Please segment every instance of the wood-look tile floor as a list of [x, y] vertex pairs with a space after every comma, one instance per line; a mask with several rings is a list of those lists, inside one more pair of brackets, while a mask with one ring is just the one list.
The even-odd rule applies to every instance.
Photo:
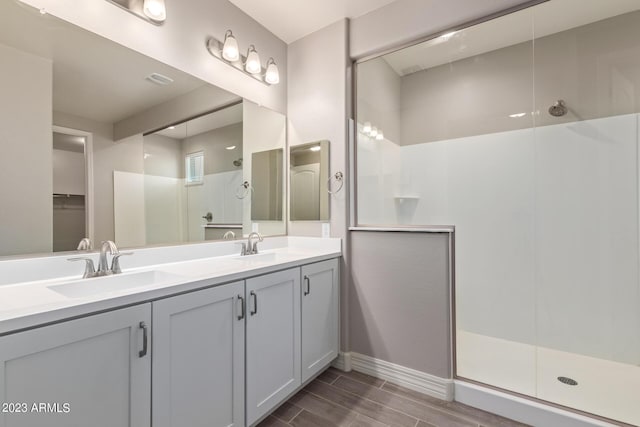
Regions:
[[343, 427], [510, 427], [525, 425], [457, 402], [447, 402], [356, 372], [347, 373], [330, 368], [286, 402], [271, 415], [260, 423], [258, 427]]

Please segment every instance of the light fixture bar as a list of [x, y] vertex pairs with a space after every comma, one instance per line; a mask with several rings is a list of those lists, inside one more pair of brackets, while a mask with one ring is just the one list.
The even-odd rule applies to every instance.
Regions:
[[[258, 71], [257, 66], [254, 71], [249, 67], [252, 72], [247, 71], [246, 66], [248, 57], [238, 51], [238, 59], [234, 61], [229, 61], [223, 57], [223, 52], [224, 44], [211, 36], [206, 43], [206, 48], [211, 55], [222, 62], [251, 77], [267, 86], [270, 86], [279, 82], [279, 76], [277, 79], [273, 78], [274, 74], [274, 71], [269, 71], [268, 67], [271, 66], [271, 70], [275, 67], [275, 63], [272, 58], [266, 65], [266, 69], [257, 59], [260, 68]], [[247, 51], [247, 55], [256, 54], [252, 59], [258, 56], [252, 45], [251, 48]], [[267, 74], [271, 77], [270, 79], [266, 78]], [[228, 31], [225, 37], [232, 32]], [[277, 73], [277, 67], [275, 72]]]

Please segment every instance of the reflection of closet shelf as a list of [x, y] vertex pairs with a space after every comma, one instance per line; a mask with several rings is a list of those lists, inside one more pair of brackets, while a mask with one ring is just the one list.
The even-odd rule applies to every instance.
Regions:
[[399, 200], [417, 200], [421, 198], [418, 196], [412, 196], [408, 195], [406, 196], [394, 196], [394, 199]]
[[80, 197], [84, 198], [84, 195], [78, 194], [69, 194], [53, 193], [53, 197], [56, 198], [65, 198]]

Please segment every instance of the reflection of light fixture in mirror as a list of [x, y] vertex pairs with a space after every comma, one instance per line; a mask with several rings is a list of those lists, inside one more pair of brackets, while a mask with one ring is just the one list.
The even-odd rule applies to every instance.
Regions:
[[237, 147], [234, 145], [225, 147], [226, 149], [227, 150], [233, 150]]
[[368, 134], [370, 133], [372, 129], [371, 124], [370, 122], [365, 122], [363, 126], [362, 132], [366, 134]]
[[280, 82], [279, 70], [273, 57], [269, 58], [264, 69], [262, 66], [259, 55], [254, 45], [250, 45], [245, 56], [240, 53], [238, 43], [231, 30], [227, 30], [225, 34], [224, 42], [221, 42], [216, 39], [211, 37], [206, 40], [206, 47], [210, 54], [218, 59], [267, 85], [274, 85]]
[[143, 9], [143, 13], [149, 18], [154, 21], [159, 22], [164, 22], [166, 19], [166, 9], [164, 0], [144, 0]]
[[309, 149], [309, 150], [315, 152], [322, 150], [320, 146], [314, 146]]
[[262, 69], [258, 53], [252, 44], [247, 51], [247, 57], [245, 65], [245, 70], [252, 74], [257, 74], [261, 73]]
[[166, 128], [169, 130], [173, 130], [177, 127], [173, 126], [170, 126]]
[[279, 84], [279, 71], [277, 66], [273, 58], [269, 58], [266, 66], [265, 81], [270, 84]]
[[523, 117], [527, 114], [523, 112], [524, 113], [517, 113], [509, 115], [510, 118], [518, 118]]
[[158, 73], [153, 73], [145, 77], [145, 81], [146, 80], [150, 82], [161, 86], [165, 86], [170, 84], [174, 82], [175, 81], [171, 78]]
[[383, 130], [379, 130], [375, 138], [377, 140], [382, 140], [384, 139], [384, 135], [382, 131]]
[[377, 137], [378, 133], [378, 129], [376, 127], [372, 127], [371, 131], [369, 132], [369, 136], [373, 138]]
[[225, 34], [225, 38], [222, 51], [222, 56], [225, 60], [233, 62], [233, 61], [237, 61], [240, 57], [239, 49], [237, 41], [233, 35], [231, 30], [227, 30]]
[[445, 41], [449, 40], [452, 37], [457, 33], [457, 31], [453, 31], [444, 34], [438, 37], [441, 39]]

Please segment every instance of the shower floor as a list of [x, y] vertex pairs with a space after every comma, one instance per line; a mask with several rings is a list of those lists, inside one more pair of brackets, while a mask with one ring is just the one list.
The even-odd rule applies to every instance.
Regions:
[[[638, 399], [638, 390], [640, 390], [640, 366], [630, 365], [521, 343], [477, 334], [457, 329], [457, 376], [469, 379], [608, 418], [640, 426], [640, 407]], [[574, 387], [560, 382], [557, 377], [568, 377], [578, 382]]]

